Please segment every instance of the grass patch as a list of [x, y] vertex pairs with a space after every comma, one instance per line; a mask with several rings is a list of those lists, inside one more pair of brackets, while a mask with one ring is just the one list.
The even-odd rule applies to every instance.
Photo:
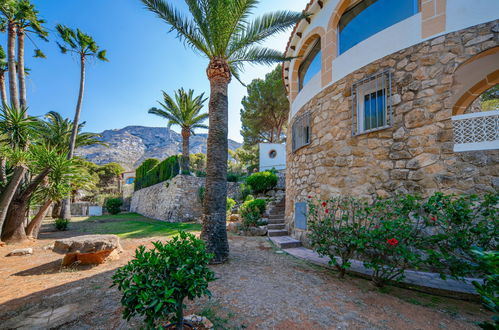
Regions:
[[109, 215], [76, 219], [70, 222], [71, 229], [90, 234], [113, 234], [117, 235], [121, 238], [139, 238], [160, 236], [165, 237], [170, 237], [176, 235], [180, 230], [188, 232], [195, 232], [201, 230], [201, 224], [193, 223], [172, 223], [155, 220], [133, 213], [123, 213], [125, 214]]

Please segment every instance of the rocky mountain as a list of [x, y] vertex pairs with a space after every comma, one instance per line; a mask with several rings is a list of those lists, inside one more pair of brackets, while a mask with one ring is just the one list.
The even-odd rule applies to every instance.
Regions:
[[[155, 158], [161, 160], [173, 155], [181, 153], [182, 139], [180, 134], [170, 129], [163, 127], [128, 126], [121, 129], [107, 130], [101, 133], [103, 142], [109, 146], [96, 145], [84, 147], [77, 149], [75, 154], [97, 164], [103, 164], [114, 162], [121, 164], [126, 170], [132, 170], [138, 166], [147, 158]], [[206, 153], [207, 134], [198, 134], [190, 137], [190, 153]], [[241, 144], [229, 139], [229, 148], [233, 150], [239, 148]]]

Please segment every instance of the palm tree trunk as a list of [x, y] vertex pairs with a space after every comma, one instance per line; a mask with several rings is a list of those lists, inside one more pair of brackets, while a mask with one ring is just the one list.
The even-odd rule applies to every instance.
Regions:
[[9, 84], [10, 98], [11, 106], [16, 109], [19, 109], [18, 89], [17, 82], [17, 78], [16, 59], [15, 55], [16, 39], [16, 24], [13, 22], [9, 22], [8, 25], [8, 68]]
[[7, 93], [5, 81], [5, 72], [3, 71], [1, 72], [0, 73], [0, 90], [1, 94], [2, 106], [8, 105], [7, 97]]
[[191, 134], [190, 129], [183, 128], [181, 133], [182, 137], [182, 174], [189, 174], [190, 172], [189, 149], [189, 142], [190, 136]]
[[[84, 92], [85, 76], [85, 56], [82, 55], [80, 58], [80, 65], [81, 63], [80, 72], [80, 81], [79, 94], [76, 108], [75, 115], [73, 122], [72, 134], [71, 135], [69, 148], [68, 159], [72, 159], [73, 158], [76, 140], [76, 137], [78, 132], [79, 120], [81, 112], [82, 105]], [[61, 218], [66, 219], [71, 219], [71, 198], [69, 197], [62, 201], [61, 214]]]
[[1, 156], [0, 159], [0, 183], [3, 187], [4, 186], [7, 184], [6, 165], [7, 166], [5, 157]]
[[38, 238], [39, 231], [43, 220], [44, 219], [49, 208], [52, 203], [52, 200], [48, 199], [42, 206], [35, 216], [31, 221], [26, 228], [26, 235], [29, 237]]
[[230, 71], [226, 62], [220, 59], [215, 59], [210, 62], [207, 72], [210, 83], [209, 122], [209, 129], [207, 145], [207, 166], [206, 187], [204, 201], [203, 226], [201, 236], [206, 242], [207, 251], [214, 254], [213, 263], [223, 263], [229, 258], [229, 248], [226, 227], [226, 207], [227, 185], [228, 135], [228, 85], [230, 81]]
[[13, 199], [9, 207], [7, 216], [2, 234], [2, 240], [6, 242], [16, 242], [25, 240], [27, 238], [24, 223], [26, 216], [26, 211], [29, 206], [29, 201], [38, 187], [45, 179], [51, 171], [51, 168], [46, 168], [36, 176], [26, 188]]
[[24, 57], [25, 58], [24, 52], [25, 42], [25, 32], [22, 28], [18, 28], [17, 34], [18, 40], [18, 56], [17, 60], [18, 64], [19, 91], [20, 95], [20, 105], [22, 109], [27, 108], [27, 94], [26, 90], [25, 69]]
[[23, 179], [26, 172], [27, 171], [25, 167], [19, 164], [14, 170], [14, 172], [9, 183], [3, 192], [0, 198], [0, 237], [2, 237], [3, 231], [2, 229], [8, 212], [9, 206], [10, 205], [19, 185]]

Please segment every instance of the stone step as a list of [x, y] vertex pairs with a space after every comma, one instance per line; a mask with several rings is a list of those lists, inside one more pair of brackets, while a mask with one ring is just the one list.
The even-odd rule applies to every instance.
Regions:
[[289, 236], [279, 236], [275, 237], [269, 237], [270, 240], [281, 249], [296, 248], [301, 246], [301, 242]]
[[275, 219], [284, 218], [284, 214], [283, 213], [281, 214], [269, 214], [269, 218]]
[[276, 230], [285, 229], [285, 225], [284, 223], [280, 223], [278, 224], [268, 224], [268, 230]]
[[276, 230], [270, 230], [269, 228], [268, 232], [268, 236], [270, 237], [281, 236], [287, 236], [288, 234], [288, 232], [289, 231], [280, 229]]
[[283, 218], [279, 219], [268, 219], [268, 224], [284, 224], [285, 222]]

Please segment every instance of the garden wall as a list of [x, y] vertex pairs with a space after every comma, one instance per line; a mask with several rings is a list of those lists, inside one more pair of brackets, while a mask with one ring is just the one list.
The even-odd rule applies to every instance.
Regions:
[[[178, 175], [172, 179], [134, 192], [131, 201], [130, 211], [155, 219], [171, 222], [201, 221], [202, 209], [202, 205], [199, 196], [199, 190], [205, 183], [205, 178], [200, 178], [192, 176]], [[228, 183], [228, 193], [231, 198], [237, 198], [239, 194], [239, 183]]]

